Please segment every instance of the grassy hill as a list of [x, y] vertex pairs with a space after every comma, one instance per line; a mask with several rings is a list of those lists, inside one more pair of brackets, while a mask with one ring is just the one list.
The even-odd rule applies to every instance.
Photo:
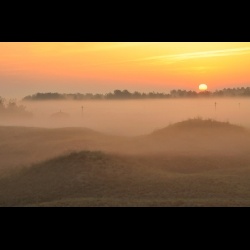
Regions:
[[167, 155], [163, 156], [126, 156], [107, 154], [99, 152], [82, 151], [84, 152], [76, 152], [39, 163], [8, 176], [0, 179], [0, 206], [250, 206], [250, 163], [250, 157], [241, 158], [235, 157], [200, 157]]
[[191, 130], [192, 132], [196, 130], [209, 130], [213, 132], [218, 131], [243, 132], [246, 130], [242, 127], [237, 125], [231, 124], [228, 122], [222, 122], [211, 119], [193, 118], [195, 119], [190, 119], [172, 124], [167, 127], [154, 132], [152, 133], [155, 134], [161, 134], [165, 132], [167, 130], [173, 131], [174, 130], [180, 130], [184, 131]]
[[150, 145], [152, 151], [169, 151], [177, 153], [199, 154], [208, 155], [214, 154], [218, 155], [237, 154], [246, 154], [249, 152], [250, 144], [250, 135], [249, 131], [242, 127], [225, 122], [220, 122], [208, 119], [209, 120], [198, 119], [192, 119], [177, 123], [156, 131], [144, 138], [144, 143]]
[[53, 129], [21, 127], [0, 127], [0, 174], [11, 169], [23, 167], [28, 165], [60, 155], [76, 150], [110, 150], [117, 147], [116, 144], [121, 144], [120, 142], [123, 138], [105, 135], [87, 128], [59, 128]]

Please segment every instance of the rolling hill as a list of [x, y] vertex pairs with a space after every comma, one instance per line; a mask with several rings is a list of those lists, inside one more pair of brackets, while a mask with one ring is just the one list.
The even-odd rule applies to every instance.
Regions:
[[68, 154], [39, 163], [0, 179], [0, 206], [249, 206], [250, 182], [250, 166], [249, 162], [250, 158], [228, 157], [201, 157], [167, 155], [163, 156], [126, 156], [107, 154], [100, 152], [83, 151]]
[[149, 135], [132, 137], [119, 136], [115, 136], [104, 134], [85, 128], [60, 128], [54, 129], [19, 127], [0, 127], [0, 173], [6, 170], [25, 166], [60, 155], [73, 151], [79, 151], [83, 150], [98, 151], [128, 155], [159, 154], [164, 154], [168, 153], [175, 154], [212, 155], [210, 154], [221, 155], [248, 154], [250, 147], [250, 135], [249, 131], [241, 127], [229, 124], [208, 120], [196, 119], [193, 119], [174, 124], [162, 129], [155, 131]]

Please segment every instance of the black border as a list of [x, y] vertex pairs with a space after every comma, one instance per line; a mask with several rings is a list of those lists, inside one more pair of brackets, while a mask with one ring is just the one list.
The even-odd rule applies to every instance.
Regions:
[[[70, 3], [53, 5], [45, 3], [35, 6], [20, 4], [12, 4], [12, 6], [2, 6], [2, 11], [0, 17], [0, 41], [5, 42], [117, 42], [246, 42], [250, 41], [249, 22], [249, 17], [247, 5], [240, 5], [228, 3], [221, 6], [218, 4], [210, 3], [173, 2], [164, 3], [148, 2], [144, 2], [136, 4], [127, 2], [121, 3], [93, 2], [85, 2], [82, 4], [76, 4]], [[17, 9], [15, 13], [10, 10]]]
[[233, 19], [234, 23], [225, 21], [218, 23], [214, 22], [211, 16], [208, 22], [199, 22], [199, 18], [195, 22], [191, 22], [186, 16], [181, 19], [155, 19], [153, 16], [148, 19], [140, 19], [135, 21], [128, 16], [120, 22], [119, 20], [101, 18], [97, 20], [83, 18], [82, 20], [60, 19], [56, 22], [52, 22], [44, 20], [32, 23], [28, 22], [15, 22], [14, 24], [7, 22], [0, 28], [0, 42], [250, 42], [250, 33], [246, 23], [242, 22], [238, 23], [237, 18]]

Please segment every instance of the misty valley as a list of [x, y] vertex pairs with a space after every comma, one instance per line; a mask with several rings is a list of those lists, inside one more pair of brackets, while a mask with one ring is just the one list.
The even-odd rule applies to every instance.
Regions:
[[17, 102], [0, 99], [0, 206], [148, 206], [250, 206], [250, 99], [241, 97], [227, 98], [217, 97], [207, 98], [146, 99], [134, 100], [73, 100], [23, 101]]

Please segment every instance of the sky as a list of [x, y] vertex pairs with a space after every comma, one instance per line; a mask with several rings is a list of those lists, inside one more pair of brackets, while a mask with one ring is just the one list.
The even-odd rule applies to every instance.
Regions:
[[199, 84], [204, 83], [208, 85], [208, 90], [213, 91], [224, 88], [250, 86], [250, 42], [239, 43], [211, 42], [117, 42], [110, 43], [104, 42], [78, 42], [74, 43], [40, 42], [0, 42], [0, 96], [4, 97], [19, 98], [39, 92], [80, 93], [103, 93], [112, 92], [116, 89], [126, 89], [130, 91], [151, 92], [168, 92], [173, 89], [182, 89], [198, 91]]

